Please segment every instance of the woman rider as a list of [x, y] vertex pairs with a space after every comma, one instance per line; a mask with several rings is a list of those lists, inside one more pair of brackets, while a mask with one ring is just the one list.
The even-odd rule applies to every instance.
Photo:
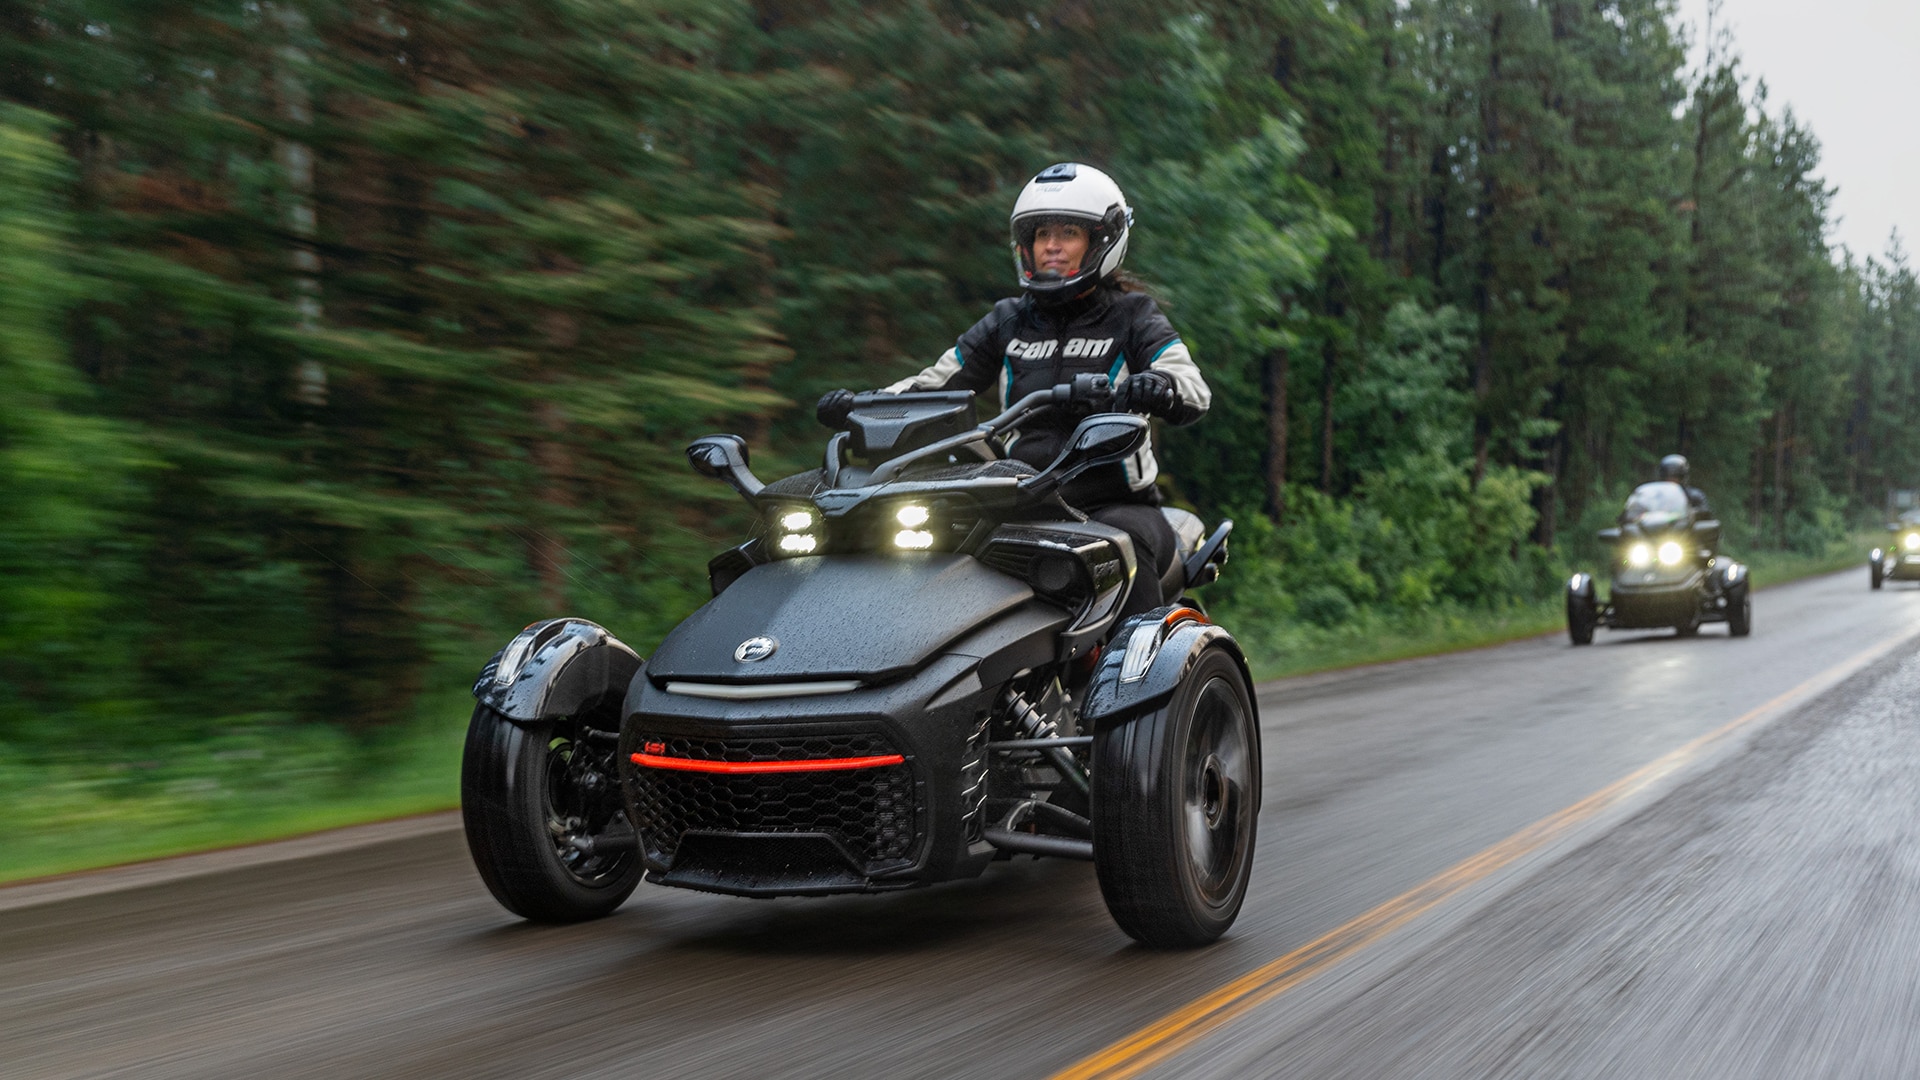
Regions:
[[[1088, 373], [1107, 375], [1115, 387], [1114, 410], [1140, 413], [1183, 425], [1199, 419], [1210, 406], [1211, 392], [1185, 345], [1151, 297], [1131, 287], [1121, 273], [1133, 214], [1117, 184], [1101, 170], [1066, 162], [1041, 171], [1022, 189], [1011, 216], [1011, 233], [1021, 296], [1001, 300], [932, 365], [884, 391], [999, 389], [1002, 405]], [[1096, 520], [1121, 529], [1132, 536], [1141, 568], [1122, 614], [1146, 611], [1163, 603], [1159, 578], [1171, 569], [1179, 542], [1159, 508], [1158, 468], [1150, 443], [1126, 461], [1082, 474], [1063, 491], [1064, 499]], [[1039, 469], [1053, 461], [1073, 429], [1075, 418], [1057, 409], [1023, 426], [1008, 452]], [[832, 427], [844, 420], [853, 392], [838, 389], [821, 398], [818, 414]]]

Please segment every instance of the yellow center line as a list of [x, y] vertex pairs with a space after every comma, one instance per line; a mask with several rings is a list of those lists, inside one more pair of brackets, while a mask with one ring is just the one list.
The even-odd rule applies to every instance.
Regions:
[[1539, 821], [1322, 936], [1254, 970], [1060, 1072], [1049, 1080], [1125, 1080], [1169, 1059], [1211, 1033], [1357, 953], [1524, 856], [1544, 848], [1611, 807], [1618, 806], [1701, 757], [1709, 748], [1814, 688], [1837, 681], [1906, 641], [1906, 636], [1883, 643], [1834, 666], [1706, 734], [1696, 738], [1583, 799]]

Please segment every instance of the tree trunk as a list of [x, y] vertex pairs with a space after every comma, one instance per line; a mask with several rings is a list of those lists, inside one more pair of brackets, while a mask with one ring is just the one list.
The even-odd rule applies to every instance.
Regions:
[[1286, 495], [1285, 488], [1288, 472], [1289, 413], [1289, 350], [1283, 346], [1267, 358], [1265, 366], [1267, 409], [1266, 501], [1268, 514], [1275, 525], [1283, 524], [1286, 512]]
[[1774, 468], [1773, 531], [1777, 547], [1784, 548], [1786, 544], [1784, 525], [1785, 507], [1788, 495], [1788, 458], [1789, 406], [1782, 406], [1775, 414], [1774, 451]]
[[1334, 427], [1333, 411], [1335, 392], [1335, 370], [1336, 352], [1332, 343], [1328, 341], [1323, 347], [1323, 387], [1321, 449], [1321, 491], [1327, 494], [1333, 494], [1333, 475], [1334, 453], [1333, 449]]
[[[289, 194], [286, 214], [289, 230], [296, 239], [289, 258], [295, 272], [293, 279], [294, 301], [301, 330], [311, 332], [318, 330], [323, 314], [319, 278], [321, 264], [312, 242], [317, 225], [314, 197], [314, 157], [311, 148], [289, 138], [276, 142], [276, 158], [285, 175]], [[312, 125], [311, 95], [303, 70], [308, 60], [309, 23], [304, 13], [282, 2], [272, 8], [284, 36], [283, 42], [276, 52], [275, 82], [280, 115], [295, 126]], [[310, 356], [297, 364], [290, 396], [305, 405], [317, 407], [327, 404], [329, 386], [326, 368]]]

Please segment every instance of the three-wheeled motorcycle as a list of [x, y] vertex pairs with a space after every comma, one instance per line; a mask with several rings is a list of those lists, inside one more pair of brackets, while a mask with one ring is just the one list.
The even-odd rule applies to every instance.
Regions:
[[1870, 553], [1870, 589], [1879, 591], [1886, 580], [1905, 581], [1920, 580], [1920, 510], [1907, 510], [1897, 520], [1887, 525], [1887, 531], [1894, 535], [1887, 548], [1874, 547]]
[[1596, 627], [1647, 629], [1671, 627], [1681, 636], [1694, 635], [1703, 623], [1726, 622], [1732, 637], [1745, 637], [1752, 631], [1751, 584], [1744, 565], [1719, 554], [1720, 524], [1694, 508], [1686, 489], [1676, 483], [1662, 481], [1640, 485], [1629, 495], [1618, 526], [1599, 531], [1599, 539], [1611, 549], [1610, 592], [1604, 603], [1598, 596], [1592, 574], [1574, 573], [1566, 588], [1566, 611], [1570, 638], [1574, 645], [1591, 645]]
[[[1218, 576], [1231, 522], [1206, 537], [1197, 517], [1169, 509], [1183, 551], [1160, 584], [1178, 602], [1121, 621], [1118, 614], [1139, 567], [1130, 537], [1073, 509], [1059, 493], [1077, 474], [1131, 456], [1148, 436], [1144, 418], [1110, 412], [1106, 377], [1088, 376], [1029, 395], [980, 424], [971, 392], [863, 394], [827, 445], [823, 467], [767, 485], [756, 479], [740, 437], [706, 436], [688, 448], [695, 470], [734, 486], [761, 521], [755, 536], [709, 563], [712, 597], [644, 660], [601, 627], [581, 619], [544, 620], [520, 633], [481, 670], [463, 764], [463, 812], [470, 849], [482, 879], [503, 907], [531, 921], [568, 922], [606, 915], [641, 881], [755, 898], [885, 891], [978, 875], [990, 862], [1020, 854], [1090, 860], [1109, 910], [1124, 932], [1150, 945], [1191, 946], [1213, 941], [1233, 923], [1247, 891], [1261, 794], [1260, 728], [1246, 660], [1234, 639], [1188, 593]], [[1084, 415], [1056, 460], [1039, 470], [1007, 456], [1008, 437], [1046, 409]]]

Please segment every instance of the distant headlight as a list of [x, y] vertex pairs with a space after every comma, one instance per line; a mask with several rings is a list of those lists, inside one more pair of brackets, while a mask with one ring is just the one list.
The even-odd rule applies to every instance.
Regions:
[[1920, 533], [1908, 533], [1903, 537], [1902, 542], [1904, 548], [1909, 551], [1913, 551], [1920, 550]]
[[1627, 555], [1628, 565], [1635, 568], [1643, 568], [1651, 564], [1653, 557], [1652, 549], [1646, 543], [1636, 543], [1629, 548]]
[[1671, 566], [1678, 565], [1684, 557], [1684, 551], [1678, 543], [1669, 540], [1661, 545], [1658, 552], [1659, 561], [1664, 565]]

